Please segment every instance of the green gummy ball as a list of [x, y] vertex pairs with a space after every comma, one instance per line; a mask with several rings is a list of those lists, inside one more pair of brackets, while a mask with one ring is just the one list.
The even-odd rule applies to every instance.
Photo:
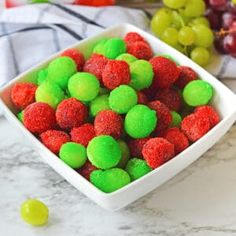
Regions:
[[106, 193], [110, 193], [115, 191], [123, 187], [131, 182], [130, 179], [130, 177], [128, 173], [122, 169], [118, 168], [111, 168], [113, 169], [103, 170], [97, 170], [93, 171], [90, 175], [90, 179], [91, 183], [95, 185], [97, 188]]
[[171, 111], [172, 119], [172, 123], [171, 121], [170, 127], [179, 127], [182, 121], [182, 118], [180, 114], [174, 111]]
[[141, 177], [145, 175], [151, 171], [152, 170], [147, 164], [145, 160], [140, 159], [136, 158], [133, 158], [129, 160], [125, 168], [125, 169], [128, 173], [130, 176], [132, 181], [136, 180]]
[[59, 155], [60, 159], [66, 163], [66, 164], [72, 168], [76, 169], [82, 167], [85, 163], [87, 158], [86, 155], [86, 148], [82, 145], [77, 143], [71, 142], [66, 142], [68, 143], [63, 144], [60, 150]]
[[104, 52], [104, 47], [105, 43], [109, 40], [105, 39], [102, 39], [96, 43], [93, 49], [93, 53], [95, 53], [102, 54], [103, 56]]
[[189, 83], [184, 87], [183, 94], [184, 101], [189, 105], [192, 106], [199, 106], [207, 104], [211, 99], [213, 95], [213, 89], [211, 85], [207, 82], [202, 80], [194, 80]]
[[17, 114], [17, 117], [19, 121], [23, 123], [24, 115], [23, 111], [24, 112], [24, 110], [22, 111]]
[[121, 140], [119, 140], [117, 141], [121, 150], [121, 157], [120, 161], [117, 166], [121, 168], [124, 168], [130, 157], [130, 151], [128, 146], [125, 141]]
[[126, 52], [126, 45], [124, 41], [120, 38], [112, 38], [108, 40], [107, 40], [104, 45], [103, 50], [103, 53], [101, 54], [110, 59], [114, 59], [120, 55]]
[[131, 87], [127, 85], [120, 85], [120, 86], [111, 91], [110, 95], [109, 96], [109, 105], [111, 109], [120, 114], [124, 114], [128, 112], [131, 108], [137, 104], [138, 99], [136, 91]]
[[68, 85], [68, 89], [69, 91], [71, 96], [83, 102], [87, 102], [91, 101], [96, 98], [99, 93], [99, 89], [100, 87], [98, 79], [92, 74], [84, 72], [78, 72], [69, 79]]
[[161, 54], [160, 56], [164, 57], [170, 60], [176, 64], [177, 66], [178, 64], [172, 56], [168, 54]]
[[65, 99], [65, 95], [62, 89], [55, 83], [53, 83], [49, 81], [45, 81], [39, 86], [38, 87], [35, 94], [35, 98], [36, 102], [43, 102], [48, 104], [55, 109], [60, 102], [64, 99]]
[[153, 71], [152, 66], [148, 61], [144, 60], [138, 60], [134, 62], [130, 65], [131, 80], [130, 85], [130, 86], [137, 90], [139, 90], [150, 87], [151, 84], [154, 76], [154, 72]]
[[48, 73], [47, 69], [42, 69], [38, 72], [37, 77], [37, 84], [40, 85], [46, 80]]
[[90, 115], [94, 117], [98, 114], [97, 113], [103, 110], [107, 110], [110, 109], [109, 104], [109, 99], [108, 101], [109, 95], [107, 94], [103, 94], [105, 95], [101, 95], [95, 98], [90, 104]]
[[49, 211], [46, 205], [42, 202], [36, 199], [30, 199], [26, 201], [21, 205], [21, 216], [24, 221], [34, 226], [38, 226], [46, 224], [48, 220], [49, 212]]
[[87, 155], [89, 160], [92, 164], [98, 168], [104, 169], [108, 169], [116, 166], [119, 162], [121, 158], [121, 151], [118, 143], [113, 137], [106, 135], [102, 135], [94, 138], [89, 142], [87, 149]]
[[62, 89], [66, 89], [68, 82], [69, 78], [74, 74], [76, 73], [77, 69], [76, 63], [71, 58], [67, 57], [58, 57], [51, 62], [48, 67], [48, 79], [53, 82], [57, 83]]
[[124, 53], [120, 55], [115, 59], [117, 60], [121, 60], [125, 61], [130, 65], [132, 65], [130, 64], [138, 60], [136, 57], [128, 53]]
[[155, 128], [157, 123], [157, 119], [156, 112], [148, 107], [144, 105], [136, 105], [128, 112], [125, 118], [125, 122], [124, 125], [126, 133], [133, 138], [143, 138], [149, 136], [151, 133]]

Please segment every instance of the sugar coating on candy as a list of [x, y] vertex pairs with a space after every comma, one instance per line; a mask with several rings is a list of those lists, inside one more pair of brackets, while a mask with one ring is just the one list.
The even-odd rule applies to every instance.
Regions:
[[150, 140], [146, 142], [143, 148], [142, 153], [144, 158], [149, 166], [154, 169], [160, 166], [166, 162], [167, 161], [173, 158], [175, 154], [174, 151], [174, 145], [165, 139], [163, 138], [151, 138]]
[[94, 99], [90, 104], [90, 115], [94, 117], [101, 111], [110, 109], [109, 102], [109, 95], [107, 94], [103, 94], [105, 95], [101, 95]]
[[151, 47], [145, 42], [141, 41], [137, 41], [132, 43], [127, 44], [127, 52], [132, 55], [139, 59], [150, 60], [148, 59], [152, 58], [153, 54]]
[[137, 104], [138, 99], [136, 91], [131, 87], [127, 85], [120, 85], [120, 86], [111, 91], [110, 95], [109, 96], [109, 104], [110, 108], [120, 114], [124, 114], [128, 112], [131, 108]]
[[126, 53], [120, 55], [115, 59], [118, 60], [122, 60], [126, 62], [130, 65], [134, 62], [138, 60], [136, 57], [130, 54]]
[[129, 66], [125, 61], [115, 60], [110, 60], [106, 65], [103, 71], [102, 76], [103, 85], [109, 89], [113, 89], [123, 84], [129, 84], [129, 83], [131, 79], [130, 75]]
[[95, 45], [93, 49], [93, 53], [102, 54], [104, 54], [104, 47], [105, 43], [109, 40], [107, 39], [102, 39], [98, 41]]
[[62, 89], [65, 89], [67, 87], [68, 81], [71, 76], [76, 73], [76, 65], [74, 61], [69, 57], [62, 56], [64, 57], [59, 57], [55, 59], [51, 62], [50, 63], [48, 67], [48, 79], [53, 82], [57, 83]]
[[172, 119], [172, 123], [171, 121], [170, 127], [179, 127], [182, 121], [182, 118], [180, 114], [174, 111], [171, 111]]
[[85, 163], [87, 159], [86, 154], [86, 150], [84, 146], [80, 144], [72, 142], [68, 142], [64, 144], [63, 144], [60, 150], [59, 155], [60, 159], [64, 162], [69, 166], [74, 169], [82, 167]]
[[85, 72], [78, 72], [69, 79], [68, 85], [68, 89], [72, 97], [84, 102], [88, 102], [91, 101], [96, 98], [99, 93], [99, 91], [100, 85], [98, 80], [93, 74]]
[[65, 143], [70, 141], [70, 136], [66, 133], [62, 131], [56, 130], [47, 130], [40, 135], [40, 139], [42, 142], [48, 149], [57, 154], [58, 153], [59, 153], [61, 146]]
[[104, 169], [108, 169], [116, 166], [119, 162], [121, 158], [121, 151], [118, 143], [113, 137], [106, 135], [102, 135], [94, 138], [89, 142], [87, 149], [87, 155], [89, 160], [92, 164], [98, 168]]
[[146, 95], [142, 92], [141, 91], [137, 91], [138, 100], [138, 104], [142, 104], [146, 105], [148, 103], [148, 99]]
[[210, 129], [210, 121], [208, 117], [206, 117], [199, 115], [196, 113], [192, 114], [191, 114], [185, 117], [181, 123], [181, 129], [188, 138], [190, 141], [194, 142], [196, 141], [206, 134]]
[[170, 128], [166, 130], [162, 136], [164, 138], [170, 142], [170, 143], [174, 144], [175, 154], [177, 154], [181, 152], [186, 149], [189, 145], [189, 143], [188, 139], [184, 134], [179, 128]]
[[130, 157], [130, 151], [128, 146], [124, 140], [118, 139], [120, 140], [117, 140], [118, 143], [121, 150], [121, 158], [117, 166], [117, 167], [124, 168], [126, 165]]
[[186, 103], [191, 106], [197, 106], [206, 105], [211, 99], [213, 95], [213, 89], [211, 85], [207, 82], [202, 80], [195, 80], [190, 82], [184, 87], [183, 92], [183, 98]]
[[90, 179], [91, 183], [95, 185], [97, 188], [106, 193], [110, 193], [115, 191], [123, 187], [131, 182], [129, 174], [124, 170], [119, 168], [111, 168], [113, 169], [103, 170], [97, 170], [93, 171], [90, 175]]
[[126, 52], [126, 45], [124, 41], [120, 38], [112, 38], [108, 40], [107, 40], [104, 45], [102, 54], [106, 57], [110, 59], [114, 59], [120, 55]]
[[83, 166], [76, 171], [85, 178], [90, 181], [90, 176], [91, 172], [94, 172], [92, 171], [97, 170], [97, 168], [91, 164], [92, 163], [87, 160]]
[[49, 215], [49, 211], [47, 206], [42, 202], [40, 200], [34, 199], [27, 199], [21, 206], [21, 211], [20, 211], [22, 219], [27, 223], [34, 226], [39, 226], [44, 225], [47, 223]]
[[198, 76], [196, 72], [191, 68], [187, 66], [178, 66], [180, 73], [178, 78], [176, 82], [175, 81], [175, 85], [179, 88], [182, 89], [190, 82], [194, 80], [197, 80], [198, 78]]
[[86, 120], [88, 115], [87, 107], [82, 103], [74, 98], [70, 98], [63, 100], [58, 106], [56, 112], [56, 119], [59, 126], [63, 129], [69, 130], [70, 129], [76, 127], [78, 127], [84, 123], [85, 123]]
[[136, 158], [133, 158], [129, 160], [125, 168], [125, 169], [130, 176], [131, 180], [132, 181], [136, 180], [150, 172], [152, 170], [147, 164], [145, 160], [140, 159]]
[[172, 121], [172, 116], [169, 109], [168, 108], [165, 104], [157, 100], [154, 101], [150, 102], [149, 101], [148, 105], [151, 109], [155, 110], [158, 118], [158, 122], [155, 131], [158, 132], [162, 131], [169, 127]]
[[83, 145], [83, 146], [87, 147], [88, 143], [94, 138], [96, 134], [95, 133], [94, 126], [91, 124], [89, 122], [78, 127], [74, 127], [70, 132], [71, 138], [72, 141]]
[[173, 84], [178, 78], [180, 73], [178, 68], [174, 62], [164, 57], [160, 56], [156, 56], [151, 59], [150, 62], [152, 64], [154, 73], [154, 79], [153, 83], [155, 88], [159, 88], [162, 89], [166, 88], [170, 88]]
[[142, 151], [144, 145], [150, 138], [151, 137], [147, 137], [145, 138], [133, 139], [129, 139], [128, 144], [131, 154], [131, 156], [141, 158], [143, 158]]
[[144, 138], [150, 135], [150, 134], [155, 128], [157, 123], [157, 119], [156, 112], [148, 107], [140, 104], [133, 107], [127, 114], [125, 118], [125, 123], [124, 125], [126, 133], [133, 138]]
[[154, 74], [152, 67], [152, 66], [148, 61], [142, 60], [137, 60], [130, 65], [130, 69], [131, 77], [130, 86], [137, 90], [142, 90], [140, 89], [148, 88], [152, 83], [153, 78]]
[[117, 139], [121, 137], [123, 130], [123, 121], [120, 115], [115, 112], [111, 110], [102, 110], [104, 111], [100, 111], [96, 116], [94, 122], [94, 129], [97, 136], [102, 135], [109, 135]]
[[168, 89], [158, 90], [157, 91], [155, 98], [157, 100], [158, 100], [163, 103], [171, 110], [175, 111], [179, 111], [181, 107], [182, 104], [181, 97], [178, 91], [172, 88]]
[[47, 69], [42, 69], [38, 72], [37, 77], [37, 84], [40, 85], [47, 79], [48, 72]]
[[132, 43], [139, 41], [141, 41], [146, 42], [144, 38], [139, 34], [135, 32], [130, 32], [126, 34], [124, 38], [124, 40], [127, 44]]
[[22, 83], [17, 83], [12, 87], [11, 92], [11, 99], [13, 103], [16, 108], [22, 110], [28, 106], [28, 105], [33, 103], [35, 100], [35, 94], [37, 87], [38, 86], [32, 83], [24, 82]]
[[56, 125], [55, 112], [52, 107], [45, 103], [37, 102], [35, 102], [26, 107], [25, 111], [24, 109], [24, 114], [23, 123], [26, 128], [33, 133], [38, 134], [42, 133], [50, 129], [53, 129]]
[[45, 81], [38, 87], [35, 94], [35, 98], [37, 102], [43, 102], [48, 104], [55, 109], [62, 100], [65, 99], [65, 95], [62, 89], [55, 83], [53, 83], [49, 81]]
[[208, 118], [210, 122], [210, 127], [212, 128], [220, 122], [220, 118], [218, 113], [217, 112], [213, 107], [208, 105], [203, 105], [205, 106], [200, 106], [196, 108], [195, 108], [194, 112], [201, 116]]
[[64, 51], [61, 55], [62, 56], [66, 56], [71, 58], [72, 59], [73, 59], [77, 66], [77, 71], [81, 71], [83, 70], [84, 62], [85, 64], [85, 59], [82, 53], [77, 49], [68, 49]]
[[102, 74], [105, 67], [108, 61], [108, 59], [102, 55], [98, 54], [93, 54], [85, 63], [83, 70], [85, 72], [91, 73], [91, 74], [95, 75], [100, 82], [102, 81]]

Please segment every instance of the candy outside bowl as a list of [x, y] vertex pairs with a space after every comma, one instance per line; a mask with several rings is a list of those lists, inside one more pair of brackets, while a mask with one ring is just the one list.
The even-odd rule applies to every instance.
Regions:
[[0, 106], [9, 122], [27, 137], [29, 141], [44, 161], [76, 188], [99, 205], [108, 210], [117, 210], [122, 208], [133, 202], [156, 188], [173, 177], [196, 160], [219, 140], [229, 129], [236, 120], [236, 97], [232, 91], [206, 71], [188, 58], [176, 50], [172, 48], [155, 37], [134, 26], [127, 24], [122, 24], [105, 30], [97, 35], [81, 41], [68, 48], [78, 48], [87, 58], [91, 53], [91, 48], [99, 39], [111, 37], [123, 37], [127, 32], [134, 31], [142, 35], [150, 44], [155, 54], [169, 54], [181, 65], [189, 66], [197, 72], [200, 78], [210, 83], [213, 87], [215, 92], [212, 104], [220, 114], [222, 120], [217, 125], [204, 136], [170, 161], [141, 178], [114, 192], [108, 194], [101, 191], [63, 162], [40, 142], [37, 138], [26, 129], [16, 117], [16, 113], [11, 102], [10, 95], [11, 87], [18, 82], [28, 81], [35, 82], [37, 73], [41, 69], [47, 66], [49, 62], [61, 53], [56, 54], [33, 68], [20, 75], [0, 89]]

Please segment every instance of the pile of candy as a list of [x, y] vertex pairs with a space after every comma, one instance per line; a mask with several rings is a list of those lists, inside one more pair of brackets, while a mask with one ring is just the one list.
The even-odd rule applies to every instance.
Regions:
[[162, 40], [175, 48], [189, 57], [194, 61], [200, 65], [204, 66], [208, 64], [210, 60], [211, 47], [214, 39], [214, 35], [211, 29], [208, 20], [204, 15], [206, 8], [204, 0], [163, 0], [164, 5], [165, 7], [158, 10], [154, 16], [151, 22], [151, 28], [154, 34], [155, 34]]
[[50, 62], [48, 66], [38, 73], [37, 84], [26, 82], [15, 84], [11, 91], [12, 102], [19, 112], [18, 117], [27, 129], [35, 135], [46, 147], [59, 156], [62, 161], [82, 175], [103, 192], [109, 193], [117, 190], [164, 164], [204, 135], [220, 121], [219, 115], [209, 103], [213, 95], [213, 88], [209, 83], [199, 79], [194, 70], [187, 66], [180, 66], [167, 56], [154, 56], [151, 48], [147, 41], [140, 35], [134, 32], [129, 32], [123, 39], [119, 38], [102, 39], [94, 46], [92, 56], [86, 60], [80, 51], [76, 49], [70, 49], [65, 51], [58, 57]]

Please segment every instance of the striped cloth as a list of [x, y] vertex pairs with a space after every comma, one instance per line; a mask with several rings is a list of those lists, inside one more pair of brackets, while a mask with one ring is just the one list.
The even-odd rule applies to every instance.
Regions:
[[[38, 4], [34, 5], [27, 5], [20, 7], [0, 11], [0, 85], [5, 83], [20, 73], [28, 69], [45, 58], [77, 41], [95, 34], [107, 27], [120, 23], [127, 22], [135, 25], [145, 30], [149, 30], [149, 22], [151, 18], [151, 14], [147, 11], [143, 9], [134, 9], [116, 6], [97, 8], [82, 6], [63, 5], [53, 4]], [[211, 63], [207, 68], [207, 70], [221, 79], [234, 90], [236, 91], [236, 60], [228, 56], [219, 56], [215, 55]]]

